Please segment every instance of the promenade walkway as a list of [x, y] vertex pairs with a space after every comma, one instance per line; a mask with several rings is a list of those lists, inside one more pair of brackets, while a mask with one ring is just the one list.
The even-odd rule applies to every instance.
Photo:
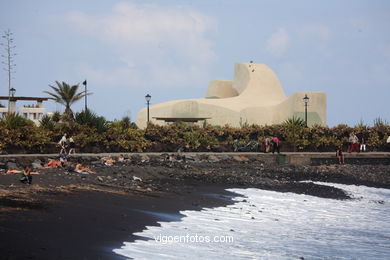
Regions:
[[[257, 160], [262, 160], [270, 162], [277, 162], [282, 164], [305, 165], [311, 165], [332, 164], [338, 161], [334, 152], [286, 152], [279, 155], [278, 154], [255, 152], [224, 152], [220, 153], [214, 152], [185, 152], [184, 155], [190, 159], [202, 158], [202, 160], [207, 160], [207, 158], [214, 158], [214, 161], [218, 159], [226, 159], [230, 157], [234, 159], [241, 156], [254, 158]], [[358, 153], [344, 153], [345, 157], [346, 163], [367, 164], [385, 164], [390, 165], [390, 152], [365, 152]], [[83, 159], [94, 158], [99, 158], [111, 156], [115, 158], [122, 154], [126, 157], [130, 158], [139, 156], [144, 157], [160, 157], [164, 154], [176, 154], [173, 152], [161, 152], [155, 153], [79, 153], [71, 157]], [[57, 154], [7, 154], [5, 155], [0, 155], [0, 161], [5, 161], [11, 159], [27, 159], [32, 160], [35, 158], [53, 158], [59, 155]]]

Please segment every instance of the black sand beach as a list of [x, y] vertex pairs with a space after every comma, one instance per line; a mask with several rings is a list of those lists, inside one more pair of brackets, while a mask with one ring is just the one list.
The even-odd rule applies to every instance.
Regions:
[[106, 166], [97, 158], [84, 159], [83, 163], [90, 166], [97, 174], [84, 175], [64, 169], [38, 169], [41, 174], [33, 176], [33, 185], [27, 185], [20, 183], [17, 176], [4, 174], [0, 175], [1, 192], [0, 201], [1, 205], [0, 218], [0, 247], [2, 259], [122, 259], [112, 253], [112, 249], [121, 247], [122, 242], [135, 240], [133, 233], [144, 229], [145, 225], [156, 225], [156, 221], [167, 220], [149, 213], [165, 213], [180, 219], [179, 210], [199, 210], [205, 207], [222, 206], [233, 202], [228, 198], [234, 194], [225, 191], [226, 188], [254, 187], [285, 192], [294, 192], [334, 199], [349, 199], [348, 193], [332, 187], [298, 182], [303, 180], [326, 181], [350, 184], [361, 184], [389, 188], [390, 167], [382, 165], [308, 166], [280, 166], [253, 160], [249, 157], [233, 160], [218, 160], [207, 158], [200, 161], [163, 161], [162, 157], [152, 158], [139, 157], [130, 159], [112, 166]]

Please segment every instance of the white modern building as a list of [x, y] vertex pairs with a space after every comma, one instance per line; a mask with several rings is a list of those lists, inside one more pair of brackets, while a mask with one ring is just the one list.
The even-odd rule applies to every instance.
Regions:
[[245, 124], [269, 125], [281, 123], [290, 118], [297, 117], [304, 119], [307, 117], [307, 123], [310, 127], [315, 124], [326, 125], [326, 94], [323, 92], [299, 92], [287, 97], [275, 73], [265, 64], [245, 63], [240, 63], [235, 64], [235, 74], [233, 80], [214, 80], [210, 82], [204, 98], [181, 100], [174, 100], [154, 105], [149, 108], [149, 113], [147, 108], [142, 109], [138, 114], [136, 124], [141, 128], [146, 127], [148, 117], [151, 123], [163, 125], [169, 122], [195, 122], [206, 120], [208, 124], [223, 126], [225, 125], [238, 126]]
[[32, 120], [36, 125], [39, 125], [41, 120], [43, 116], [46, 112], [45, 108], [43, 108], [43, 101], [47, 101], [48, 99], [49, 98], [37, 97], [16, 97], [0, 96], [0, 100], [5, 100], [6, 103], [9, 103], [9, 108], [7, 107], [0, 107], [0, 117], [4, 117], [9, 113], [18, 113], [16, 103], [18, 101], [34, 101], [37, 103], [25, 105], [19, 109], [19, 113], [25, 118]]

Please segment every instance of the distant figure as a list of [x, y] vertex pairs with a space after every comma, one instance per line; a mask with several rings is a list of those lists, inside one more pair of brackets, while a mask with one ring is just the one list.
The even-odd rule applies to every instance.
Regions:
[[124, 163], [125, 159], [123, 155], [124, 154], [120, 154], [120, 156], [118, 158], [118, 162]]
[[71, 136], [68, 140], [69, 147], [69, 151], [68, 155], [75, 154], [75, 143], [72, 137]]
[[362, 138], [360, 144], [360, 151], [365, 152], [366, 152], [366, 146], [364, 138]]
[[65, 153], [66, 155], [66, 151], [67, 137], [67, 133], [64, 133], [64, 134], [58, 144], [61, 146], [60, 154]]
[[184, 153], [183, 155], [184, 149], [183, 147], [180, 147], [177, 151], [176, 159], [178, 160], [182, 160], [185, 161], [185, 158], [186, 160]]
[[30, 167], [25, 167], [23, 171], [22, 171], [20, 176], [20, 180], [22, 183], [29, 184], [29, 185], [32, 184], [32, 180], [31, 169]]
[[271, 152], [270, 151], [271, 143], [271, 139], [268, 137], [266, 137], [264, 141], [264, 147], [265, 145], [264, 152], [265, 153]]
[[336, 151], [336, 156], [338, 159], [340, 165], [343, 164], [344, 164], [344, 155], [341, 148], [339, 147]]
[[83, 174], [95, 174], [95, 172], [91, 170], [87, 167], [82, 166], [81, 163], [77, 163], [75, 169], [76, 172]]
[[107, 160], [106, 160], [104, 164], [107, 166], [112, 166], [115, 162], [114, 158], [113, 160], [111, 156], [109, 156]]
[[62, 164], [60, 160], [50, 159], [49, 158], [49, 162], [42, 168], [58, 168], [62, 167]]
[[354, 151], [355, 149], [358, 154], [360, 151], [358, 145], [359, 140], [358, 139], [356, 135], [352, 132], [349, 137], [348, 142], [350, 143], [350, 147], [348, 151], [350, 153]]
[[67, 158], [66, 154], [60, 154], [59, 158], [60, 166], [63, 167], [64, 167], [67, 162]]
[[272, 137], [271, 142], [271, 148], [273, 155], [276, 150], [279, 155], [280, 151], [279, 146], [280, 142], [279, 139], [276, 137]]

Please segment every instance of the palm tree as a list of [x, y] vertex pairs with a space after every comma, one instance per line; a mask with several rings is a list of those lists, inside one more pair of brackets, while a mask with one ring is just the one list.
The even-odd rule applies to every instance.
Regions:
[[70, 107], [72, 104], [79, 100], [87, 95], [91, 95], [93, 93], [87, 93], [84, 91], [77, 93], [78, 87], [79, 89], [79, 84], [71, 86], [68, 84], [64, 82], [61, 83], [57, 81], [55, 81], [55, 82], [57, 86], [48, 85], [55, 91], [53, 93], [48, 91], [43, 91], [46, 93], [50, 95], [49, 99], [51, 99], [58, 103], [59, 103], [65, 106], [65, 113], [68, 114], [73, 117], [73, 112]]

